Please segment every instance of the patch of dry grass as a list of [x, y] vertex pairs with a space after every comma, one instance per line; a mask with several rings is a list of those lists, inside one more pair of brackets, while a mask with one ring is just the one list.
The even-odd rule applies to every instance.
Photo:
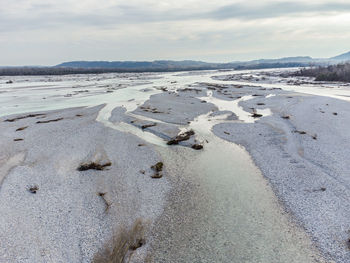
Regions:
[[145, 227], [143, 222], [141, 219], [137, 219], [133, 225], [129, 230], [126, 228], [122, 228], [116, 233], [114, 235], [110, 241], [106, 243], [102, 249], [94, 256], [93, 263], [120, 263], [125, 262], [132, 252], [139, 248], [145, 244]]

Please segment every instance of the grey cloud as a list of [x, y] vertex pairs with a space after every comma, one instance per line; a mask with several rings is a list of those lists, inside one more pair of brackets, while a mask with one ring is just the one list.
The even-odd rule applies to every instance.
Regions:
[[48, 28], [66, 26], [88, 26], [107, 27], [116, 25], [145, 23], [149, 22], [182, 21], [200, 19], [223, 20], [234, 18], [242, 20], [252, 20], [293, 15], [312, 13], [338, 12], [339, 13], [350, 12], [350, 3], [329, 3], [315, 4], [288, 2], [269, 2], [271, 3], [257, 4], [248, 3], [228, 5], [209, 12], [199, 12], [195, 10], [181, 9], [170, 10], [163, 12], [157, 11], [151, 8], [143, 6], [117, 5], [106, 10], [92, 10], [88, 12], [78, 14], [68, 11], [55, 12], [50, 5], [45, 4], [32, 6], [26, 13], [20, 16], [14, 16], [0, 12], [0, 31], [4, 32], [7, 31]]
[[208, 13], [203, 16], [204, 17], [221, 20], [232, 18], [247, 19], [258, 19], [265, 18], [278, 17], [293, 14], [315, 13], [334, 12], [350, 12], [350, 3], [330, 3], [314, 4], [290, 2], [273, 2], [275, 3], [259, 4], [249, 4], [251, 5], [241, 4], [229, 5], [218, 9]]

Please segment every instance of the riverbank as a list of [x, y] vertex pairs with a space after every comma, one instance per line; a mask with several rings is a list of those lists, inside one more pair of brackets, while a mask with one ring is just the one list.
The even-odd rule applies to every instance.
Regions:
[[226, 123], [215, 126], [213, 130], [216, 135], [224, 139], [244, 146], [253, 158], [256, 164], [271, 184], [275, 192], [286, 208], [306, 230], [326, 256], [336, 262], [346, 262], [350, 261], [349, 242], [349, 234], [350, 224], [348, 219], [350, 214], [349, 197], [350, 181], [348, 175], [350, 168], [347, 158], [350, 152], [347, 146], [350, 142], [349, 129], [350, 113], [349, 102], [329, 98], [292, 93], [281, 93], [269, 98], [260, 97], [247, 101], [241, 102], [241, 106], [248, 111], [252, 108], [270, 108], [273, 114], [254, 123]]
[[[107, 128], [95, 120], [99, 111], [105, 106], [101, 105], [93, 108], [79, 108], [2, 117], [0, 121], [1, 136], [0, 141], [1, 178], [0, 199], [0, 231], [1, 241], [0, 252], [1, 262], [89, 262], [109, 256], [109, 249], [120, 249], [120, 253], [135, 253], [140, 256], [144, 253], [148, 244], [141, 244], [137, 251], [133, 248], [143, 242], [154, 221], [160, 214], [163, 208], [165, 196], [169, 187], [166, 177], [159, 179], [152, 179], [154, 172], [151, 167], [161, 160], [157, 152], [142, 140], [132, 135]], [[120, 248], [121, 242], [128, 242], [128, 247]]]

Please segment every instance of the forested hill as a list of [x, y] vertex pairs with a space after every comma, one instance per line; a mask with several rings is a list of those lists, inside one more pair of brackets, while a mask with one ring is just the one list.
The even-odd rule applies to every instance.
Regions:
[[113, 62], [105, 61], [77, 61], [65, 62], [58, 65], [55, 67], [60, 67], [83, 68], [103, 68], [136, 69], [167, 69], [190, 68], [216, 68], [224, 64], [218, 63], [209, 63], [198, 61], [186, 60], [182, 61], [158, 60], [156, 61], [111, 61]]
[[350, 60], [350, 52], [330, 58], [320, 59], [316, 59], [309, 57], [291, 57], [275, 59], [264, 59], [248, 61], [239, 61], [227, 63], [212, 63], [190, 60], [177, 61], [167, 60], [143, 61], [75, 61], [65, 62], [52, 67], [37, 67], [33, 66], [25, 67], [0, 67], [0, 76], [27, 75], [54, 75], [107, 73], [114, 72], [167, 72], [199, 70], [232, 69], [253, 69], [274, 68], [297, 67], [320, 66], [326, 66], [339, 63]]

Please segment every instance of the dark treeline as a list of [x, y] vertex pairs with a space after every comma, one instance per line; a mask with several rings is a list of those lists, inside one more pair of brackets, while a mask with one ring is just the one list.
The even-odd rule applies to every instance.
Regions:
[[131, 68], [88, 68], [66, 67], [6, 67], [0, 68], [0, 76], [9, 76], [32, 75], [59, 75], [82, 74], [91, 74], [114, 73], [130, 73], [153, 72], [171, 72], [186, 71], [207, 70], [230, 69], [242, 70], [245, 69], [255, 69], [274, 68], [297, 67], [304, 67], [309, 65], [305, 63], [295, 63], [291, 62], [289, 63], [262, 63], [258, 64], [240, 63], [231, 63], [201, 66], [166, 67], [152, 68], [147, 67], [143, 68], [142, 67], [130, 69]]
[[315, 77], [316, 82], [317, 81], [335, 81], [346, 82], [350, 82], [350, 63], [344, 63], [346, 64], [329, 65], [331, 66], [323, 67], [315, 67], [307, 69], [303, 69], [296, 73], [296, 76], [300, 76]]
[[199, 70], [204, 70], [217, 69], [210, 67], [204, 67], [182, 68], [169, 68], [171, 69], [163, 68], [156, 68], [148, 69], [140, 68], [136, 69], [108, 68], [80, 68], [58, 67], [7, 67], [5, 68], [0, 68], [0, 76], [9, 76], [32, 75], [59, 75], [82, 74], [91, 74], [114, 73], [129, 73], [152, 72], [171, 72], [176, 71]]

